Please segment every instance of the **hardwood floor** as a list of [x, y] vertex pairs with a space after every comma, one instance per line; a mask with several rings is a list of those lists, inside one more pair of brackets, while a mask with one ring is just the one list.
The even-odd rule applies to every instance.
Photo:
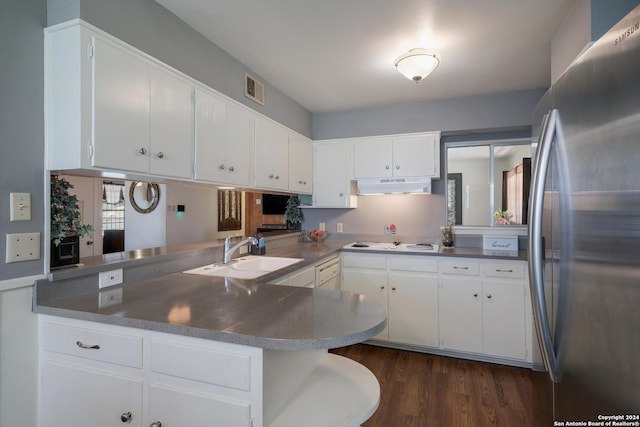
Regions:
[[331, 350], [331, 352], [353, 359], [370, 369], [378, 379], [381, 387], [381, 401], [377, 412], [361, 427], [425, 427], [429, 426], [440, 427], [526, 426], [537, 427], [533, 425], [533, 372], [528, 369], [393, 349], [362, 344]]

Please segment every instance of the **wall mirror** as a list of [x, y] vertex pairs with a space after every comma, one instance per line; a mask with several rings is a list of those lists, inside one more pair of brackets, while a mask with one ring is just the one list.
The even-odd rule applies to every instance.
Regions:
[[496, 225], [495, 212], [509, 211], [509, 217], [507, 222], [511, 225], [525, 227], [528, 219], [528, 203], [532, 155], [531, 142], [529, 138], [507, 140], [468, 142], [453, 142], [445, 144], [446, 168], [447, 183], [446, 218], [448, 224], [486, 227]]
[[131, 205], [137, 212], [144, 213], [152, 212], [158, 205], [160, 198], [160, 192], [158, 184], [138, 181], [133, 181], [130, 187], [129, 198]]

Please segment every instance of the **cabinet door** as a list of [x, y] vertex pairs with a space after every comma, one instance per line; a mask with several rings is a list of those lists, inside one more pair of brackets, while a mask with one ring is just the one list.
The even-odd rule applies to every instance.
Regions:
[[289, 189], [298, 193], [307, 194], [312, 194], [313, 160], [313, 149], [310, 142], [306, 139], [296, 134], [289, 134]]
[[149, 168], [149, 67], [145, 62], [120, 48], [97, 39], [94, 40], [93, 73], [94, 78], [92, 97], [94, 116], [92, 166], [148, 173]]
[[393, 144], [391, 139], [385, 140], [356, 141], [354, 144], [354, 169], [356, 178], [366, 178], [387, 177], [392, 176], [392, 150]]
[[195, 143], [196, 149], [196, 179], [221, 183], [226, 181], [226, 139], [226, 106], [223, 100], [207, 92], [197, 89], [195, 97], [196, 119], [196, 139]]
[[430, 277], [421, 275], [391, 272], [388, 277], [389, 295], [389, 340], [395, 342], [432, 347], [438, 347], [439, 343], [438, 324], [438, 280], [436, 276]]
[[343, 208], [356, 207], [356, 197], [351, 195], [351, 181], [352, 156], [350, 151], [352, 148], [352, 144], [336, 143], [330, 144], [316, 144], [314, 148], [314, 180], [313, 184], [314, 206], [319, 207], [339, 207]]
[[492, 281], [483, 281], [483, 307], [484, 351], [487, 354], [503, 357], [524, 360], [526, 356], [525, 329], [525, 304], [524, 283], [520, 281], [496, 280]]
[[260, 117], [256, 117], [255, 124], [255, 182], [257, 187], [270, 188], [284, 190], [288, 190], [288, 134], [285, 128]]
[[248, 186], [251, 184], [254, 147], [254, 116], [249, 112], [237, 106], [227, 103], [226, 110], [226, 182], [233, 185], [239, 185]]
[[192, 392], [188, 390], [152, 384], [149, 393], [149, 422], [161, 422], [163, 426], [244, 426], [248, 427], [252, 425], [251, 418], [251, 406], [249, 402], [228, 399], [208, 394]]
[[[364, 295], [378, 302], [385, 307], [388, 307], [387, 275], [386, 271], [354, 270], [343, 270], [342, 277], [342, 290], [356, 293]], [[382, 332], [375, 337], [377, 339], [388, 340], [389, 337], [388, 332], [389, 325]]]
[[470, 278], [445, 278], [441, 280], [440, 301], [440, 321], [443, 347], [447, 349], [479, 353], [483, 352], [482, 300], [480, 279]]
[[439, 176], [439, 146], [438, 148], [439, 140], [435, 135], [424, 135], [426, 136], [401, 138], [393, 141], [393, 172], [394, 176], [406, 177], [415, 176]]
[[91, 369], [45, 361], [42, 365], [39, 394], [39, 427], [58, 427], [62, 426], [75, 427], [93, 426], [98, 427], [115, 427], [124, 425], [121, 419], [123, 414], [131, 413], [131, 418], [126, 425], [142, 427], [142, 391], [143, 387], [141, 379], [115, 375], [111, 373]]
[[150, 77], [150, 173], [159, 175], [186, 178], [190, 178], [192, 174], [193, 150], [194, 139], [193, 134], [193, 88], [186, 82], [169, 72], [151, 66]]

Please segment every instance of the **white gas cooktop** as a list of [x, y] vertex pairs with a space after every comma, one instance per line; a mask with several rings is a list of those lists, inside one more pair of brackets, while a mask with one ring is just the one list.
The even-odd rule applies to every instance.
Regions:
[[427, 243], [404, 243], [398, 242], [388, 243], [363, 241], [361, 242], [357, 242], [344, 246], [344, 249], [367, 251], [389, 251], [406, 252], [429, 253], [437, 253], [440, 245]]

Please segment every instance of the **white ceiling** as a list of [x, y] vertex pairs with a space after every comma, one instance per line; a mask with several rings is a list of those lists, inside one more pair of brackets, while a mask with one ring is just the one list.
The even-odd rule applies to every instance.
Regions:
[[[156, 0], [161, 4], [271, 84], [312, 112], [334, 111], [500, 92], [548, 87], [550, 83], [550, 42], [574, 0]], [[416, 84], [395, 71], [394, 59], [416, 46], [435, 51], [442, 63], [428, 78]]]

